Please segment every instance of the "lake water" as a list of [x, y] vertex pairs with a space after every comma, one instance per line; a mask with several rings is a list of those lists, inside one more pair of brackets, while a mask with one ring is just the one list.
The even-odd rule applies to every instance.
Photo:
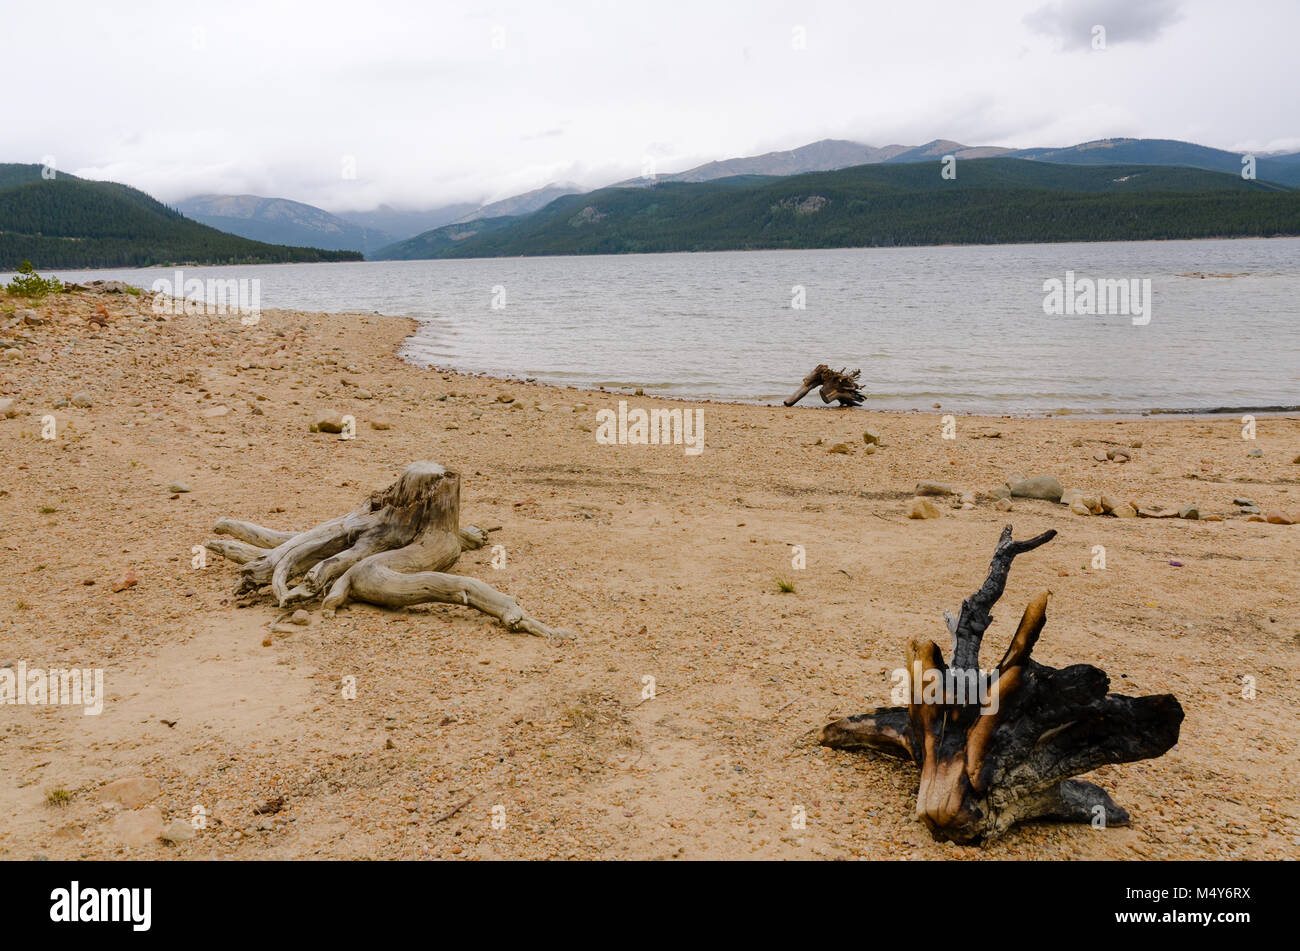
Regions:
[[[1300, 407], [1300, 238], [1278, 239], [743, 252], [185, 268], [186, 277], [259, 278], [261, 307], [410, 315], [422, 322], [403, 354], [415, 363], [589, 387], [644, 387], [647, 394], [760, 402], [779, 402], [817, 363], [860, 369], [868, 407], [930, 410], [935, 402], [954, 412], [1027, 413], [1065, 408], [1092, 412], [1205, 411], [1227, 408]], [[1045, 315], [1045, 280], [1065, 281], [1068, 270], [1078, 279], [1150, 279], [1150, 317]], [[175, 268], [56, 273], [65, 280], [117, 278], [145, 287]], [[1242, 276], [1190, 278], [1192, 272]]]

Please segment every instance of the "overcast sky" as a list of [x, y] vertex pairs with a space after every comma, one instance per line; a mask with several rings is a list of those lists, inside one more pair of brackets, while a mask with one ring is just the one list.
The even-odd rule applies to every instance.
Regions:
[[[593, 187], [641, 174], [648, 157], [662, 174], [716, 159], [789, 148], [831, 136], [879, 145], [951, 138], [969, 145], [1057, 146], [1110, 136], [1178, 138], [1234, 150], [1300, 149], [1300, 70], [1296, 69], [1300, 3], [1293, 0], [899, 0], [578, 2], [456, 3], [316, 0], [310, 3], [73, 0], [57, 4], [6, 3], [0, 16], [7, 37], [0, 60], [6, 96], [0, 161], [42, 162], [47, 155], [72, 174], [126, 182], [171, 202], [202, 191], [290, 197], [336, 211], [366, 209], [383, 202], [415, 207], [509, 196], [553, 181], [571, 180]], [[1105, 50], [1092, 49], [1094, 25], [1105, 27]]]

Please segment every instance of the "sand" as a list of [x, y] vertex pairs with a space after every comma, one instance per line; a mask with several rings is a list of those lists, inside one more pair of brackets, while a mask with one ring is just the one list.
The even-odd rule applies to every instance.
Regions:
[[[5, 477], [0, 494], [0, 665], [102, 668], [107, 698], [98, 717], [64, 705], [0, 707], [0, 856], [64, 858], [1278, 858], [1300, 854], [1295, 728], [1300, 668], [1299, 527], [1246, 521], [1233, 498], [1300, 516], [1300, 417], [1261, 416], [1252, 442], [1236, 418], [955, 418], [956, 439], [942, 439], [944, 408], [923, 414], [677, 402], [457, 375], [408, 365], [398, 357], [410, 320], [268, 310], [254, 327], [228, 315], [154, 318], [148, 295], [73, 293], [36, 306], [41, 324], [0, 331], [19, 346], [0, 361], [0, 397], [15, 400], [0, 427]], [[1186, 711], [1180, 743], [1164, 757], [1091, 774], [1133, 815], [1129, 828], [1028, 824], [981, 848], [936, 844], [912, 815], [917, 773], [909, 764], [819, 748], [816, 730], [830, 719], [889, 703], [889, 678], [913, 636], [949, 643], [941, 616], [980, 586], [999, 530], [1010, 522], [1019, 537], [1057, 528], [1054, 542], [1017, 560], [985, 649], [998, 656], [1028, 599], [1045, 587], [1053, 591], [1038, 660], [1103, 666], [1119, 693], [1175, 693]], [[465, 553], [457, 568], [514, 595], [542, 621], [577, 632], [567, 643], [514, 634], [468, 608], [444, 604], [394, 612], [360, 605], [272, 633], [283, 613], [265, 597], [243, 608], [233, 596], [237, 568], [213, 555], [197, 570], [190, 554], [221, 516], [298, 529], [346, 511], [417, 459], [434, 459], [462, 473], [462, 521], [492, 527], [506, 564], [494, 569], [489, 548]], [[935, 520], [904, 517], [918, 480], [942, 480], [960, 491], [987, 492], [1016, 471], [1145, 503], [1192, 504], [1224, 521], [1079, 516], [1052, 502], [1018, 499], [1004, 512], [984, 497], [967, 510], [942, 497]], [[629, 406], [703, 409], [705, 447], [598, 445], [596, 411]], [[354, 414], [357, 439], [308, 431], [325, 412]], [[155, 826], [199, 815], [201, 828], [178, 844], [154, 838]], [[123, 806], [103, 786], [139, 776], [157, 784]], [[1133, 455], [1127, 464], [1094, 461], [1095, 450], [1122, 447]], [[112, 317], [102, 330], [84, 320], [102, 302]], [[56, 417], [56, 439], [39, 438], [45, 415]], [[0, 297], [0, 328], [19, 303]], [[794, 545], [806, 549], [806, 569], [791, 566]], [[91, 406], [54, 405], [83, 391]], [[864, 428], [886, 445], [868, 455]], [[1106, 569], [1092, 567], [1096, 545], [1106, 548]], [[129, 570], [138, 583], [114, 592]]]

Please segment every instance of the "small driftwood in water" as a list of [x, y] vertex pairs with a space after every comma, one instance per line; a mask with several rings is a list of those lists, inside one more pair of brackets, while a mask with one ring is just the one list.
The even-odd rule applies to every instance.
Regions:
[[372, 493], [357, 509], [302, 532], [278, 531], [245, 522], [223, 519], [214, 526], [215, 533], [234, 537], [207, 541], [206, 548], [242, 565], [237, 594], [253, 593], [268, 585], [281, 608], [319, 598], [327, 615], [351, 599], [394, 608], [429, 602], [465, 604], [498, 619], [508, 630], [548, 637], [569, 637], [568, 632], [551, 629], [526, 613], [513, 598], [476, 579], [443, 572], [457, 561], [462, 550], [480, 548], [487, 542], [487, 533], [473, 526], [459, 526], [460, 476], [433, 462], [415, 462], [388, 488]]
[[838, 402], [843, 406], [858, 406], [866, 399], [857, 382], [861, 372], [860, 368], [849, 374], [846, 369], [836, 372], [823, 364], [816, 367], [803, 381], [797, 392], [783, 402], [785, 406], [793, 406], [816, 387], [820, 387], [820, 397], [824, 403]]
[[838, 749], [867, 750], [910, 759], [921, 768], [916, 811], [935, 839], [969, 843], [994, 838], [1017, 822], [1039, 819], [1124, 825], [1130, 818], [1099, 786], [1072, 777], [1109, 763], [1123, 763], [1160, 756], [1176, 744], [1184, 714], [1179, 702], [1170, 694], [1134, 698], [1108, 693], [1109, 679], [1103, 670], [1082, 663], [1058, 670], [1036, 662], [1029, 657], [1046, 621], [1047, 591], [1030, 602], [1006, 652], [996, 668], [982, 675], [977, 669], [981, 640], [992, 619], [991, 609], [1002, 594], [1013, 557], [1052, 540], [1055, 530], [1025, 541], [1013, 541], [1009, 524], [1003, 531], [984, 585], [963, 604], [957, 619], [945, 613], [954, 641], [951, 668], [933, 641], [909, 642], [907, 704], [842, 719], [823, 727], [821, 744]]

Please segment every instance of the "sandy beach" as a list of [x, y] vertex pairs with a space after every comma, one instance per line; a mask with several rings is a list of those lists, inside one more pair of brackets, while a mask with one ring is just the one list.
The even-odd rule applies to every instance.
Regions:
[[[797, 407], [668, 402], [637, 394], [572, 390], [416, 368], [398, 357], [412, 320], [269, 310], [251, 327], [230, 316], [155, 316], [148, 294], [76, 292], [47, 299], [25, 320], [22, 303], [0, 296], [2, 456], [0, 666], [103, 668], [105, 700], [99, 716], [68, 706], [0, 705], [0, 858], [105, 858], [1047, 858], [1280, 858], [1300, 855], [1295, 717], [1300, 694], [1300, 526], [1252, 520], [1233, 499], [1250, 498], [1263, 518], [1300, 520], [1300, 415], [1260, 416], [1250, 441], [1239, 418], [955, 417], [955, 439], [943, 439], [945, 406], [921, 415], [824, 408], [812, 397]], [[889, 703], [890, 678], [912, 637], [949, 644], [943, 617], [981, 584], [1003, 525], [1026, 537], [1055, 527], [1057, 539], [1017, 560], [984, 648], [995, 662], [1030, 597], [1052, 590], [1037, 659], [1056, 666], [1088, 662], [1106, 670], [1117, 693], [1175, 693], [1186, 713], [1178, 746], [1160, 758], [1090, 773], [1133, 817], [1128, 828], [1028, 824], [981, 848], [935, 843], [913, 814], [917, 771], [906, 763], [820, 748], [816, 731], [829, 720]], [[416, 460], [434, 460], [460, 472], [462, 521], [490, 528], [505, 557], [495, 568], [491, 549], [465, 552], [456, 569], [513, 595], [540, 620], [576, 633], [568, 642], [517, 635], [469, 608], [442, 604], [391, 612], [360, 603], [297, 626], [266, 595], [245, 606], [233, 595], [238, 568], [214, 555], [194, 569], [192, 552], [222, 516], [298, 530], [349, 510]], [[1110, 493], [1146, 508], [1197, 506], [1200, 519], [1084, 516], [1052, 502], [1017, 498], [1003, 511], [991, 496], [1012, 475], [1051, 475], [1088, 494]], [[597, 412], [628, 407], [702, 409], [704, 448], [598, 444]], [[936, 519], [906, 517], [917, 482], [948, 483]], [[354, 415], [356, 439], [309, 430], [328, 413]], [[159, 840], [156, 827], [199, 815], [201, 829], [177, 842]], [[1094, 458], [1117, 448], [1131, 457], [1122, 463]], [[807, 828], [791, 828], [794, 807], [804, 808]], [[55, 417], [55, 439], [41, 438], [45, 416]], [[810, 368], [791, 366], [791, 392]], [[104, 304], [107, 327], [86, 320]]]

